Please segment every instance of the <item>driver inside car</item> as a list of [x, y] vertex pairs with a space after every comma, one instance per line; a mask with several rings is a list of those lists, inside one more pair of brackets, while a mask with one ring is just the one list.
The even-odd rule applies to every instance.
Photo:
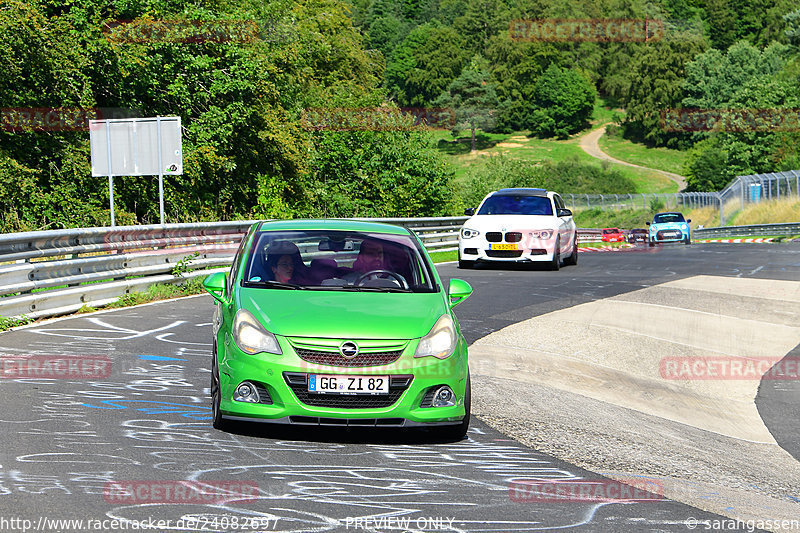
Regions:
[[365, 239], [361, 244], [358, 256], [353, 265], [353, 270], [361, 274], [374, 270], [382, 270], [387, 269], [384, 260], [384, 252], [383, 245], [377, 241]]
[[406, 282], [397, 279], [386, 257], [383, 243], [377, 240], [366, 238], [361, 243], [358, 255], [352, 267], [352, 271], [342, 277], [350, 284], [390, 287], [398, 287], [407, 288]]

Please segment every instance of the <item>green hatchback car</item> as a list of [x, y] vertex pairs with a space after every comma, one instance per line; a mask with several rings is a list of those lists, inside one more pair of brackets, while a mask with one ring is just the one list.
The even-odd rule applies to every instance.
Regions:
[[325, 219], [260, 222], [253, 225], [241, 243], [229, 274], [216, 272], [204, 280], [205, 289], [217, 300], [213, 323], [214, 336], [211, 387], [214, 428], [223, 429], [232, 421], [251, 421], [307, 425], [375, 427], [431, 427], [448, 438], [461, 439], [468, 429], [470, 414], [470, 390], [467, 345], [452, 309], [473, 292], [467, 282], [453, 278], [446, 291], [423, 244], [413, 232], [398, 226], [358, 221]]

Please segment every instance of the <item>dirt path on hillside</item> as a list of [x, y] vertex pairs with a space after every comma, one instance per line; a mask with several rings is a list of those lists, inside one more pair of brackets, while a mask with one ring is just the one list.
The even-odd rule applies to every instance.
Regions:
[[601, 150], [598, 142], [600, 137], [605, 134], [607, 124], [604, 124], [598, 128], [591, 131], [580, 138], [580, 146], [586, 153], [595, 158], [608, 161], [613, 163], [649, 170], [664, 175], [674, 182], [677, 183], [680, 191], [686, 188], [687, 184], [684, 177], [680, 175], [660, 170], [642, 166], [623, 161], [612, 157]]

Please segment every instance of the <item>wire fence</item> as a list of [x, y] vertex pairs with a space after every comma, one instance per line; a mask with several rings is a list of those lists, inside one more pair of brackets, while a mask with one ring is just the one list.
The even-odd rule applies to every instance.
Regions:
[[692, 192], [653, 194], [568, 194], [561, 195], [573, 210], [580, 209], [598, 208], [602, 210], [639, 209], [692, 209], [710, 207], [719, 210], [719, 225], [723, 227], [732, 215], [749, 205], [767, 201], [790, 198], [800, 199], [800, 169], [781, 172], [738, 176], [722, 191], [714, 192]]

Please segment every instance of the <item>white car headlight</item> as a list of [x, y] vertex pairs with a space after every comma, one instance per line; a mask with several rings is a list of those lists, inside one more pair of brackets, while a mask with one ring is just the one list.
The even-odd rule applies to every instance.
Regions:
[[466, 239], [467, 239], [478, 236], [480, 233], [479, 231], [467, 228], [462, 228], [461, 232], [461, 236]]
[[240, 309], [236, 314], [233, 324], [233, 337], [236, 344], [244, 353], [253, 354], [263, 352], [275, 354], [281, 354], [282, 352], [275, 336], [264, 328], [255, 318], [252, 314], [244, 309]]
[[421, 357], [432, 356], [441, 359], [445, 359], [454, 353], [457, 341], [454, 324], [450, 315], [445, 314], [440, 317], [426, 336], [421, 339], [416, 350], [414, 357]]

